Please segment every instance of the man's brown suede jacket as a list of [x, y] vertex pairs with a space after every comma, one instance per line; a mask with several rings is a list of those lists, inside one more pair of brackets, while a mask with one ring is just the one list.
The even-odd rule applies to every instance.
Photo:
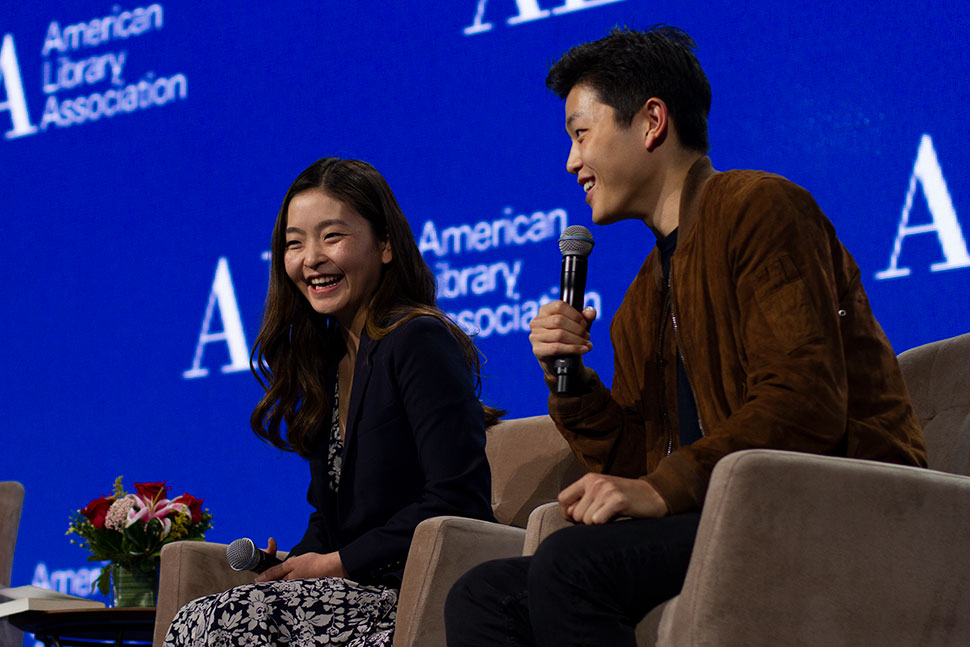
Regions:
[[[593, 370], [586, 369], [583, 393], [573, 397], [550, 396], [549, 410], [564, 436], [589, 470], [647, 480], [658, 490], [672, 514], [701, 508], [714, 464], [727, 453], [749, 448], [773, 448], [926, 466], [923, 438], [892, 348], [870, 309], [858, 267], [809, 193], [779, 176], [757, 171], [715, 172], [706, 156], [691, 167], [682, 196], [677, 249], [672, 258], [669, 289], [664, 283], [658, 250], [653, 249], [630, 287], [610, 326], [615, 365], [612, 392], [602, 384]], [[679, 448], [676, 409], [676, 352], [679, 347], [694, 392], [703, 438]]]

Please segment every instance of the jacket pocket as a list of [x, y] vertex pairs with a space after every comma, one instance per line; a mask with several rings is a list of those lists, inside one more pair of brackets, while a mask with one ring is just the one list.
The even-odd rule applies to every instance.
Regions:
[[804, 345], [822, 339], [822, 333], [817, 308], [812, 304], [805, 282], [790, 256], [784, 255], [772, 261], [759, 273], [760, 287], [755, 293], [757, 305], [772, 332], [786, 353], [790, 354]]

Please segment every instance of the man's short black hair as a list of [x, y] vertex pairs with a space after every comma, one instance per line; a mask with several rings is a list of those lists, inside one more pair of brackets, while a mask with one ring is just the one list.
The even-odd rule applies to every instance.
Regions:
[[595, 91], [600, 101], [614, 108], [616, 122], [623, 127], [629, 127], [635, 115], [651, 97], [659, 98], [667, 105], [678, 137], [685, 147], [707, 153], [708, 147], [707, 118], [710, 110], [711, 96], [710, 85], [694, 53], [696, 46], [690, 36], [680, 29], [666, 25], [658, 25], [645, 32], [616, 27], [603, 39], [578, 45], [569, 50], [552, 66], [546, 79], [546, 86], [564, 100], [575, 85], [587, 85]]

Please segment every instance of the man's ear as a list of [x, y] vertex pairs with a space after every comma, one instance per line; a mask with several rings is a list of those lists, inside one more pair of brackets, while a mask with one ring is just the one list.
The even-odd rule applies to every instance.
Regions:
[[644, 139], [644, 145], [647, 151], [652, 152], [666, 140], [669, 123], [669, 114], [665, 102], [658, 98], [652, 97], [645, 102], [638, 113]]

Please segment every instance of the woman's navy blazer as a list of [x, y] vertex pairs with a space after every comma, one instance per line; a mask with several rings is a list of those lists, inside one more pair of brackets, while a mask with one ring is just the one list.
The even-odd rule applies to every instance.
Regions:
[[361, 334], [347, 418], [341, 474], [337, 494], [330, 491], [327, 458], [329, 429], [319, 429], [317, 447], [310, 461], [311, 480], [307, 498], [313, 509], [305, 536], [290, 553], [294, 555], [310, 552], [329, 553], [337, 550], [349, 578], [362, 583], [380, 583], [399, 586], [414, 529], [421, 520], [440, 515], [456, 515], [493, 521], [490, 503], [490, 473], [484, 450], [485, 438], [483, 412], [476, 394], [475, 376], [466, 363], [459, 343], [440, 320], [422, 315], [403, 324], [378, 341]]

